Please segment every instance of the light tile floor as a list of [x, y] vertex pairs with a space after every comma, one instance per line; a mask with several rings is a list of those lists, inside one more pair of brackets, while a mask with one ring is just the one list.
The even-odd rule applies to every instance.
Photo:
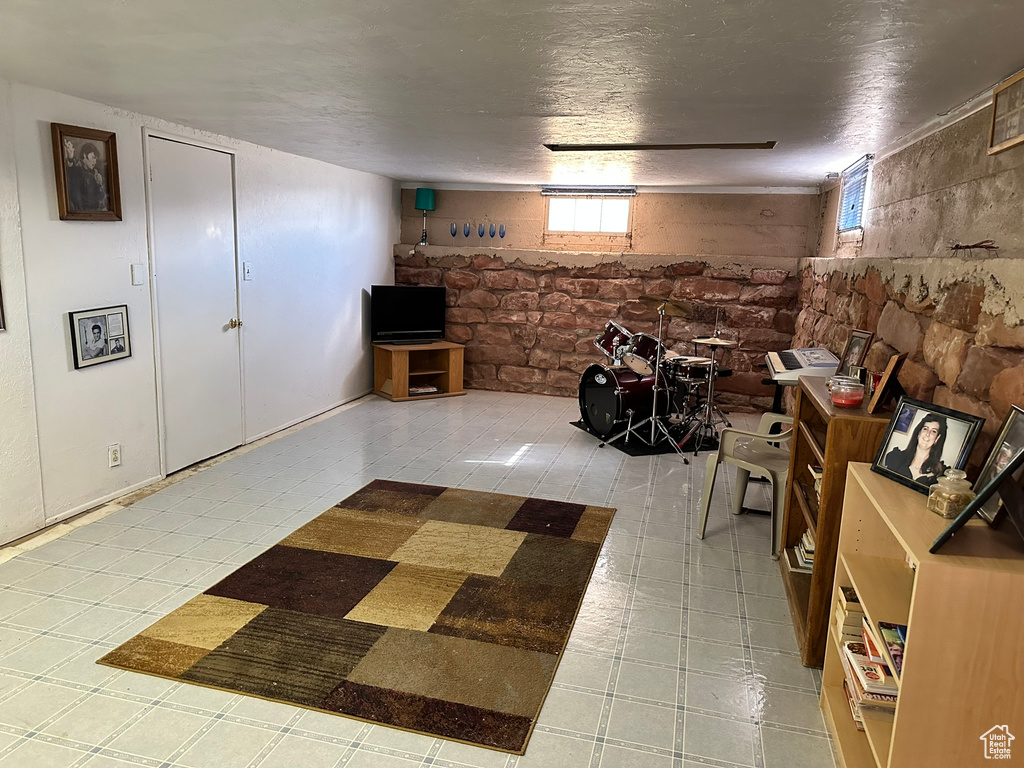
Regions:
[[[736, 768], [826, 768], [835, 764], [817, 703], [820, 673], [801, 667], [776, 564], [770, 558], [768, 518], [728, 514], [733, 474], [721, 471], [705, 541], [693, 539], [706, 453], [686, 467], [677, 456], [629, 457], [569, 425], [579, 412], [572, 399], [473, 391], [465, 397], [399, 404], [369, 397], [334, 415], [176, 482], [131, 505], [0, 564], [0, 765], [22, 768], [171, 768], [414, 768], [418, 766], [497, 768]], [[93, 661], [375, 477], [579, 501], [619, 508], [564, 656], [525, 757], [514, 756], [250, 698], [102, 667]], [[747, 504], [767, 506], [767, 488], [752, 484]], [[736, 415], [736, 426], [752, 428], [756, 418]]]

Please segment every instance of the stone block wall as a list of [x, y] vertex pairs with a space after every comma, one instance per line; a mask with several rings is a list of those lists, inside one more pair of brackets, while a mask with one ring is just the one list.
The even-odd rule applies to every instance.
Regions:
[[[592, 343], [610, 319], [634, 333], [657, 334], [658, 314], [637, 299], [646, 293], [688, 300], [694, 305], [691, 318], [665, 318], [666, 345], [681, 354], [695, 355], [692, 338], [713, 333], [717, 315], [725, 337], [738, 339], [740, 347], [720, 353], [719, 362], [735, 371], [731, 377], [719, 380], [720, 403], [735, 410], [767, 409], [774, 390], [762, 385], [764, 353], [791, 347], [797, 312], [796, 259], [765, 259], [735, 260], [686, 257], [591, 257], [539, 251], [510, 251], [417, 246], [411, 254], [396, 247], [396, 284], [446, 285], [448, 298], [447, 333], [449, 340], [466, 344], [466, 385], [471, 388], [576, 396], [580, 374], [590, 365], [607, 359]], [[696, 354], [707, 355], [707, 347], [700, 347]]]
[[839, 260], [812, 260], [802, 273], [800, 293], [801, 310], [796, 321], [795, 346], [826, 346], [840, 353], [853, 327], [876, 333], [865, 363], [870, 370], [881, 371], [892, 354], [904, 351], [908, 356], [898, 378], [910, 396], [986, 418], [984, 434], [975, 453], [975, 463], [980, 462], [1012, 404], [1024, 405], [1024, 325], [1016, 323], [1009, 305], [1018, 301], [1004, 292], [1015, 276], [1024, 272], [1024, 259], [990, 259], [983, 262], [948, 258], [942, 273], [944, 278], [933, 283], [922, 278], [929, 265], [910, 260], [892, 262], [873, 259]]

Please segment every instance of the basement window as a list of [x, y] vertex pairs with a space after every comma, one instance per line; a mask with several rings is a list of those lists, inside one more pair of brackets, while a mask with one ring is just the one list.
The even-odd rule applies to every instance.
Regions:
[[860, 159], [843, 171], [842, 176], [837, 230], [840, 234], [863, 229], [863, 214], [867, 190], [870, 165], [874, 156], [869, 154]]
[[607, 247], [617, 249], [629, 248], [631, 241], [631, 198], [635, 193], [635, 187], [611, 190], [562, 190], [554, 188], [547, 188], [541, 191], [547, 199], [547, 224], [544, 235], [545, 243], [553, 246], [578, 247]]

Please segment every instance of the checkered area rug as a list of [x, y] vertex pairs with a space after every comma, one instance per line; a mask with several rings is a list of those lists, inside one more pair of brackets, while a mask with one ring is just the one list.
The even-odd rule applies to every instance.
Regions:
[[325, 711], [522, 755], [550, 686], [615, 509], [571, 503], [376, 479], [98, 661], [102, 664]]

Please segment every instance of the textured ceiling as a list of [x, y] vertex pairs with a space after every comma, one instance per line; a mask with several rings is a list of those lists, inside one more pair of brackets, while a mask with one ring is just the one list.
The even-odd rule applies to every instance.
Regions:
[[[969, 3], [958, 0], [780, 0], [660, 2], [541, 2], [537, 0], [359, 0], [174, 0], [162, 3], [126, 0], [1, 0], [0, 5], [0, 76], [399, 180], [439, 183], [805, 186], [902, 136], [1024, 66], [1024, 18], [1019, 0]], [[552, 153], [541, 144], [759, 142], [777, 140], [775, 150], [615, 153]]]

